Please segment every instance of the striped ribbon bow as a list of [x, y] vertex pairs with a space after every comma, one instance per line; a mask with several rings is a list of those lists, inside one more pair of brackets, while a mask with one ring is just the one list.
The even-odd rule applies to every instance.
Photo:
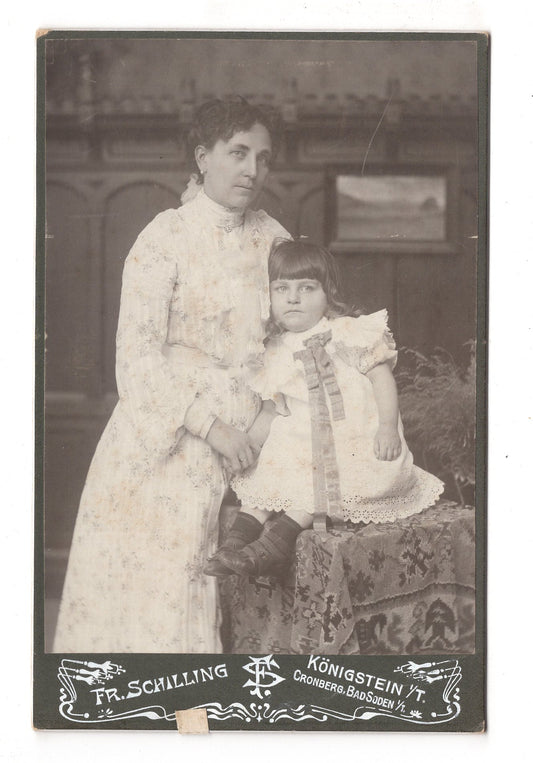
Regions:
[[[311, 418], [314, 501], [314, 528], [320, 532], [326, 532], [326, 516], [343, 519], [338, 468], [331, 420], [343, 420], [345, 416], [342, 394], [336, 379], [333, 364], [324, 346], [332, 339], [331, 331], [312, 336], [303, 342], [306, 349], [293, 353], [294, 359], [302, 361], [304, 367], [305, 379], [309, 393], [309, 401]], [[329, 398], [331, 410], [331, 419], [328, 407], [326, 393]]]

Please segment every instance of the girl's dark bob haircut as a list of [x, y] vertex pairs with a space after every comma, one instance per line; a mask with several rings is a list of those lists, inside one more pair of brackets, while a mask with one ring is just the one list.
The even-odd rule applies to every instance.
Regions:
[[189, 153], [193, 158], [196, 147], [201, 145], [208, 149], [212, 149], [218, 140], [229, 141], [236, 132], [247, 131], [257, 124], [263, 125], [269, 133], [271, 139], [273, 158], [275, 158], [281, 142], [282, 124], [280, 116], [273, 108], [252, 105], [243, 98], [238, 96], [233, 98], [211, 100], [202, 104], [195, 113], [192, 126], [187, 139]]
[[[277, 239], [273, 242], [268, 263], [269, 283], [278, 280], [311, 279], [318, 281], [326, 294], [328, 307], [326, 317], [331, 318], [357, 314], [340, 298], [339, 275], [336, 263], [333, 256], [328, 250], [306, 238], [292, 239]], [[271, 317], [266, 331], [270, 336], [281, 333], [279, 329]]]

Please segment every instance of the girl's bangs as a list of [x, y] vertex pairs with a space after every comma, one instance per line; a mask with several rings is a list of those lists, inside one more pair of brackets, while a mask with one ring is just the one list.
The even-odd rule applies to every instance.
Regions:
[[324, 263], [320, 258], [314, 257], [312, 253], [306, 252], [291, 253], [291, 256], [283, 256], [281, 252], [276, 252], [271, 257], [269, 263], [269, 281], [279, 280], [310, 279], [316, 280], [323, 284], [326, 278], [326, 269]]

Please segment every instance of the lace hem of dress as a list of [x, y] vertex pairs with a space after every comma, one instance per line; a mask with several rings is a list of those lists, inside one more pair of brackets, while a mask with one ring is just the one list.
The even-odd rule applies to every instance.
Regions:
[[392, 497], [385, 499], [367, 499], [355, 497], [343, 500], [343, 521], [362, 522], [367, 523], [371, 522], [378, 523], [391, 522], [420, 512], [436, 503], [443, 492], [444, 486], [436, 477], [423, 484], [418, 484], [416, 489], [406, 496]]
[[[342, 516], [337, 518], [344, 521], [372, 523], [391, 522], [420, 512], [436, 503], [444, 490], [444, 484], [435, 476], [420, 470], [421, 473], [410, 491], [404, 495], [375, 498], [369, 498], [353, 495], [342, 499]], [[305, 509], [305, 505], [313, 507], [314, 501], [312, 496], [266, 496], [262, 494], [258, 494], [257, 487], [253, 492], [246, 490], [245, 486], [236, 479], [232, 485], [243, 505], [277, 512], [297, 509], [306, 511], [312, 515], [315, 511]]]

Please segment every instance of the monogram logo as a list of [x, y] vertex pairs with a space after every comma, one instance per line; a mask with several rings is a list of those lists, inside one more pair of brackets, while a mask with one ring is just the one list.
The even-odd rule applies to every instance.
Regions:
[[272, 655], [267, 655], [269, 656], [256, 658], [250, 657], [251, 662], [244, 666], [243, 669], [252, 674], [254, 678], [249, 679], [243, 686], [245, 687], [252, 687], [249, 692], [263, 700], [262, 690], [265, 697], [271, 694], [270, 688], [285, 680], [285, 679], [272, 670], [272, 668], [280, 668]]

